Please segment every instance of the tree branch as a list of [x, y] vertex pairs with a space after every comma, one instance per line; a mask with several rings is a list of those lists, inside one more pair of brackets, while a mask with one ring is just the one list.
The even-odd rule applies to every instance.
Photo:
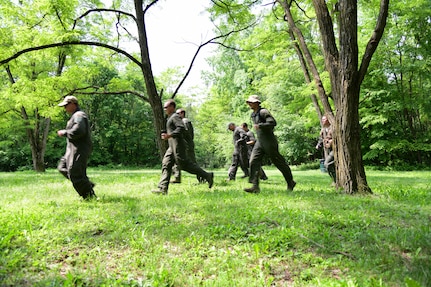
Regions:
[[[72, 90], [65, 94], [65, 96], [77, 94], [84, 95], [92, 95], [96, 94], [101, 95], [114, 95], [131, 94], [137, 96], [143, 100], [149, 103], [149, 99], [144, 95], [138, 92], [130, 90], [114, 91], [97, 91], [102, 87], [94, 86], [87, 86], [85, 87], [77, 88]], [[84, 91], [88, 89], [95, 89], [95, 91]]]
[[151, 8], [151, 6], [155, 5], [159, 0], [155, 0], [153, 1], [145, 7], [144, 12], [143, 10], [144, 15], [147, 11], [147, 10]]
[[177, 87], [172, 95], [172, 98], [174, 98], [190, 73], [190, 72], [197, 57], [201, 49], [205, 46], [209, 44], [217, 44], [222, 45], [221, 43], [216, 41], [216, 40], [230, 36], [232, 34], [240, 32], [245, 30], [249, 28], [254, 25], [256, 24], [254, 23], [240, 29], [236, 30], [229, 31], [228, 33], [216, 36], [203, 43], [200, 44], [197, 49], [187, 70], [184, 76]]
[[389, 0], [381, 0], [380, 5], [380, 10], [379, 15], [377, 19], [376, 26], [372, 35], [369, 41], [365, 50], [359, 70], [359, 85], [361, 84], [364, 78], [368, 68], [370, 62], [373, 55], [376, 50], [384, 32], [384, 29], [386, 25], [389, 7]]
[[101, 95], [116, 95], [131, 94], [137, 96], [146, 102], [150, 103], [149, 102], [149, 99], [145, 96], [135, 91], [129, 90], [124, 90], [122, 91], [96, 91], [86, 92], [72, 91], [66, 94], [67, 95], [79, 94], [82, 95], [96, 95], [94, 94]]
[[15, 59], [24, 54], [34, 51], [40, 50], [57, 47], [72, 45], [77, 45], [96, 46], [106, 48], [114, 51], [127, 57], [141, 68], [142, 63], [131, 55], [123, 50], [113, 46], [106, 44], [97, 42], [87, 41], [69, 41], [65, 42], [59, 43], [54, 43], [50, 44], [27, 48], [19, 51], [10, 57], [2, 60], [0, 60], [0, 65], [5, 64]]
[[115, 13], [124, 15], [132, 18], [135, 22], [136, 24], [137, 20], [136, 18], [133, 14], [125, 12], [120, 10], [103, 8], [99, 8], [95, 9], [92, 9], [88, 10], [83, 14], [74, 20], [74, 25], [73, 23], [72, 31], [76, 26], [77, 22], [91, 13], [96, 12], [113, 12]]

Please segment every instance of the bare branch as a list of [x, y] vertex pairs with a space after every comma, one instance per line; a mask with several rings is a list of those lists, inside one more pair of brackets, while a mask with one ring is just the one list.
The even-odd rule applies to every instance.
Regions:
[[88, 10], [83, 14], [74, 20], [74, 22], [72, 30], [76, 27], [77, 22], [91, 13], [96, 12], [112, 12], [130, 17], [136, 22], [137, 22], [137, 20], [135, 16], [133, 14], [125, 12], [120, 10], [103, 8], [98, 8], [96, 9], [92, 9]]
[[[66, 96], [78, 94], [83, 95], [92, 95], [96, 94], [101, 95], [115, 95], [130, 94], [138, 96], [138, 97], [147, 102], [149, 102], [148, 98], [144, 95], [138, 92], [129, 90], [115, 91], [106, 91], [108, 90], [98, 91], [104, 87], [89, 85], [91, 86], [87, 86], [73, 89], [68, 92], [64, 95], [64, 97]], [[85, 90], [90, 90], [88, 89], [92, 89], [91, 91], [87, 91]]]
[[40, 50], [57, 47], [72, 45], [77, 45], [96, 46], [106, 48], [114, 51], [125, 56], [140, 67], [142, 66], [141, 62], [131, 55], [123, 50], [113, 46], [106, 44], [97, 42], [87, 41], [68, 41], [66, 42], [58, 43], [54, 43], [50, 44], [27, 48], [19, 51], [10, 57], [2, 60], [0, 60], [0, 65], [5, 64], [15, 59], [24, 54], [34, 51]]
[[83, 95], [116, 95], [131, 94], [137, 96], [143, 100], [149, 103], [149, 99], [145, 96], [137, 92], [132, 90], [114, 91], [96, 91], [86, 92], [82, 91], [82, 92], [77, 89], [78, 90], [71, 91], [66, 94], [67, 95], [72, 95], [76, 94]]
[[249, 52], [253, 50], [251, 49], [244, 49], [238, 48], [224, 44], [224, 43], [216, 41], [213, 41], [210, 43], [219, 45], [221, 46], [227, 49], [228, 49], [240, 52], [241, 51], [245, 51]]
[[153, 1], [145, 7], [144, 12], [143, 10], [144, 15], [150, 7], [154, 5], [159, 1], [157, 0], [155, 0]]
[[62, 19], [60, 15], [60, 13], [57, 8], [56, 6], [55, 8], [55, 12], [56, 16], [64, 30], [66, 30], [66, 28], [64, 22], [63, 23]]
[[246, 30], [256, 24], [254, 23], [240, 29], [236, 30], [229, 31], [228, 33], [216, 36], [203, 43], [201, 43], [198, 47], [186, 72], [184, 76], [177, 87], [172, 95], [172, 98], [174, 98], [190, 73], [190, 72], [197, 57], [201, 49], [205, 46], [209, 44], [220, 44], [222, 43], [216, 41], [216, 40], [224, 38], [226, 38], [232, 34], [240, 32]]

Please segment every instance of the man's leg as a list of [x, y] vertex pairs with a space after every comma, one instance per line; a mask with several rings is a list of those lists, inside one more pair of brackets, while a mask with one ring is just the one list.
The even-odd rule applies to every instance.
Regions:
[[259, 175], [262, 163], [262, 160], [264, 155], [264, 151], [258, 140], [255, 145], [252, 151], [250, 158], [250, 173], [249, 182], [252, 183], [252, 187], [244, 189], [247, 192], [254, 193], [258, 193], [260, 192], [259, 185]]
[[[174, 155], [173, 155], [171, 147], [170, 149], [169, 147], [167, 151], [166, 151], [162, 161], [162, 173], [160, 181], [158, 185], [159, 191], [160, 193], [167, 194], [168, 189], [169, 185], [169, 181], [172, 173], [172, 168], [175, 163]], [[153, 191], [155, 192], [153, 193], [159, 193], [157, 192]]]
[[249, 163], [248, 150], [246, 146], [240, 148], [240, 154], [239, 158], [240, 166], [244, 174], [243, 178], [249, 176]]
[[172, 168], [172, 174], [174, 179], [170, 182], [173, 183], [181, 183], [181, 169], [177, 166], [179, 165], [174, 164]]
[[230, 167], [229, 166], [228, 175], [228, 180], [235, 180], [238, 167], [239, 163], [239, 156], [237, 154], [233, 154], [232, 157], [232, 163]]
[[68, 170], [67, 166], [66, 159], [67, 158], [63, 157], [59, 160], [58, 164], [57, 169], [62, 175], [68, 179], [69, 179]]
[[263, 169], [262, 167], [260, 170], [260, 179], [263, 180], [267, 180], [268, 178], [266, 174]]
[[210, 189], [213, 185], [214, 174], [211, 172], [207, 172], [201, 168], [198, 164], [187, 159], [181, 159], [181, 166], [183, 170], [200, 177], [205, 179], [208, 183]]
[[74, 161], [70, 169], [70, 179], [77, 193], [85, 199], [91, 198], [96, 196], [93, 189], [93, 185], [88, 178], [86, 173], [88, 156], [83, 154], [74, 154]]
[[296, 184], [296, 183], [293, 179], [292, 173], [290, 168], [283, 156], [280, 154], [277, 147], [276, 149], [271, 149], [269, 153], [268, 151], [269, 157], [272, 162], [280, 171], [283, 175], [287, 184], [287, 189], [291, 191], [292, 191]]
[[324, 165], [328, 172], [328, 173], [332, 179], [335, 184], [336, 182], [336, 173], [335, 169], [334, 152], [332, 151], [331, 150], [329, 154], [325, 159]]

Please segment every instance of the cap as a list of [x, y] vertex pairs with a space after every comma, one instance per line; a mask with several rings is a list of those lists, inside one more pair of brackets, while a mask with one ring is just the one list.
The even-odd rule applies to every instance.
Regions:
[[74, 96], [66, 96], [61, 103], [60, 103], [57, 105], [62, 107], [65, 106], [70, 103], [73, 103], [78, 104], [78, 101], [76, 97]]
[[255, 95], [251, 95], [246, 101], [248, 103], [261, 103], [260, 98], [259, 100], [259, 96]]

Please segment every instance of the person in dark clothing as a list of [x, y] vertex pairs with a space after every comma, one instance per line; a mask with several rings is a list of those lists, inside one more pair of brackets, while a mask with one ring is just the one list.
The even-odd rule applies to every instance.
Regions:
[[249, 176], [247, 149], [246, 143], [247, 141], [247, 136], [245, 132], [242, 128], [236, 126], [235, 123], [228, 123], [228, 130], [233, 131], [233, 137], [234, 151], [232, 157], [232, 163], [228, 171], [228, 181], [236, 179], [236, 174], [239, 165], [244, 173], [243, 179], [244, 178]]
[[[246, 123], [242, 123], [241, 126], [242, 129], [246, 132], [247, 138], [248, 141], [246, 142], [247, 146], [247, 167], [249, 167], [249, 162], [251, 155], [251, 153], [256, 142], [256, 139], [253, 132], [248, 128], [248, 124]], [[267, 180], [268, 178], [266, 174], [262, 168], [261, 167], [259, 175], [261, 180]]]
[[[186, 143], [187, 155], [188, 159], [193, 162], [197, 163], [195, 154], [194, 135], [194, 129], [192, 123], [189, 119], [185, 117], [185, 113], [186, 113], [184, 109], [180, 108], [181, 109], [177, 109], [176, 113], [179, 115], [183, 122], [185, 130], [184, 135], [184, 139]], [[173, 167], [172, 172], [174, 179], [170, 182], [173, 183], [181, 183], [181, 171], [176, 164]], [[197, 178], [199, 182], [203, 182], [206, 181], [198, 176], [197, 177]]]
[[293, 179], [291, 171], [283, 156], [279, 152], [277, 139], [274, 134], [273, 130], [277, 123], [268, 110], [263, 108], [260, 106], [261, 102], [258, 96], [253, 95], [248, 98], [246, 102], [253, 111], [251, 115], [252, 121], [257, 134], [257, 140], [251, 154], [250, 163], [250, 175], [249, 182], [253, 184], [252, 187], [244, 189], [246, 192], [253, 193], [260, 193], [259, 182], [259, 174], [262, 164], [262, 157], [266, 154], [272, 162], [282, 173], [287, 183], [287, 190], [292, 191], [297, 183]]
[[158, 189], [151, 192], [158, 194], [167, 195], [173, 165], [177, 164], [180, 169], [196, 175], [207, 180], [209, 188], [213, 187], [214, 174], [211, 172], [207, 172], [198, 166], [196, 162], [191, 161], [187, 156], [187, 150], [186, 143], [184, 139], [185, 128], [182, 120], [179, 115], [175, 113], [176, 103], [172, 99], [165, 102], [164, 108], [168, 118], [166, 126], [166, 132], [162, 132], [161, 137], [164, 140], [168, 140], [169, 147], [165, 153], [162, 162], [162, 172], [161, 179], [158, 185]]
[[93, 189], [94, 185], [89, 179], [86, 172], [88, 159], [92, 151], [92, 144], [90, 127], [88, 117], [79, 107], [77, 98], [73, 96], [66, 96], [62, 102], [58, 106], [64, 107], [67, 113], [71, 115], [65, 129], [57, 131], [58, 136], [67, 138], [67, 143], [65, 155], [60, 159], [57, 170], [72, 182], [74, 188], [80, 196], [86, 199], [95, 198], [96, 196]]

